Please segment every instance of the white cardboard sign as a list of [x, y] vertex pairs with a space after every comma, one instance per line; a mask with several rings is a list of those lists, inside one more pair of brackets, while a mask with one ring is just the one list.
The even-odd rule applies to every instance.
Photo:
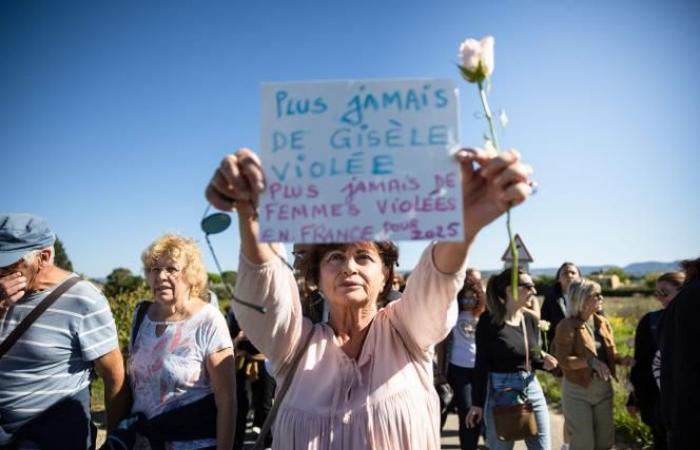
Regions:
[[262, 86], [262, 119], [260, 152], [267, 185], [260, 202], [261, 241], [312, 243], [378, 240], [459, 240], [463, 239], [461, 188], [459, 168], [452, 155], [458, 147], [458, 93], [455, 83], [449, 80], [430, 79], [426, 80], [362, 80], [285, 83], [269, 83]]

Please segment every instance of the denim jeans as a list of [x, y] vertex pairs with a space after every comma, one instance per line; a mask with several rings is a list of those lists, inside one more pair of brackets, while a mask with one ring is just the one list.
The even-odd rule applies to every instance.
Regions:
[[538, 434], [525, 440], [528, 450], [551, 450], [550, 421], [546, 400], [540, 385], [533, 372], [520, 371], [511, 373], [491, 373], [489, 377], [489, 387], [484, 414], [485, 420], [487, 442], [490, 450], [512, 450], [515, 441], [499, 441], [495, 431], [495, 425], [492, 410], [494, 404], [499, 405], [504, 404], [504, 395], [497, 394], [509, 389], [522, 392], [527, 396], [527, 400], [532, 403], [538, 429]]

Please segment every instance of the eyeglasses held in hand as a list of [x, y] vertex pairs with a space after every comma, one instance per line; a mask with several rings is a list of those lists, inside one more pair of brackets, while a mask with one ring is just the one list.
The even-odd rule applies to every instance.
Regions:
[[234, 295], [232, 287], [225, 280], [222, 269], [212, 244], [209, 238], [210, 234], [218, 234], [228, 229], [231, 223], [231, 217], [224, 213], [215, 213], [208, 215], [210, 204], [205, 210], [204, 215], [200, 224], [202, 230], [205, 234], [205, 238], [224, 286], [233, 301], [262, 313], [266, 313], [266, 308], [240, 299]]

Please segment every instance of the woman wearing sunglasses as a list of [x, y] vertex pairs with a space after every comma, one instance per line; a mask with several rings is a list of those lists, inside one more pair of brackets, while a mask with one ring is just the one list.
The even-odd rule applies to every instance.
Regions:
[[553, 370], [557, 365], [557, 359], [539, 349], [539, 330], [536, 317], [524, 312], [526, 306], [537, 293], [530, 275], [520, 271], [518, 277], [517, 299], [513, 297], [511, 285], [512, 269], [506, 270], [490, 278], [487, 285], [486, 298], [487, 312], [480, 317], [476, 332], [476, 380], [472, 394], [473, 404], [466, 418], [468, 427], [475, 427], [483, 418], [485, 422], [487, 443], [490, 450], [511, 450], [515, 442], [500, 440], [493, 413], [494, 406], [507, 406], [527, 400], [532, 405], [537, 425], [537, 434], [525, 440], [528, 450], [549, 450], [551, 446], [549, 427], [549, 415], [545, 397], [533, 369]]
[[635, 363], [630, 372], [630, 380], [634, 388], [628, 403], [628, 410], [633, 413], [639, 412], [642, 419], [651, 429], [656, 450], [665, 450], [667, 446], [666, 432], [660, 410], [660, 391], [653, 372], [653, 362], [659, 347], [658, 342], [658, 336], [660, 320], [666, 307], [670, 304], [682, 286], [686, 276], [681, 272], [667, 272], [658, 277], [655, 284], [655, 297], [661, 304], [662, 308], [648, 313], [641, 318], [635, 332], [634, 359]]
[[610, 449], [614, 444], [613, 403], [612, 379], [615, 375], [615, 366], [619, 364], [629, 365], [629, 359], [621, 357], [617, 352], [611, 324], [604, 316], [598, 313], [603, 298], [600, 285], [592, 281], [583, 279], [571, 282], [567, 294], [567, 317], [560, 322], [557, 328], [553, 345], [555, 354], [564, 373], [562, 392], [562, 400], [566, 426], [570, 434], [570, 450], [589, 449]]
[[[390, 241], [308, 245], [298, 265], [307, 285], [317, 287], [329, 306], [330, 314], [327, 322], [315, 324], [304, 318], [294, 275], [280, 257], [284, 247], [258, 243], [259, 229], [255, 204], [266, 183], [258, 156], [248, 149], [242, 149], [224, 159], [207, 189], [207, 198], [217, 209], [238, 211], [241, 255], [235, 296], [247, 301], [254, 301], [267, 308], [267, 313], [261, 314], [236, 303], [232, 305], [242, 327], [251, 340], [271, 361], [273, 375], [281, 387], [288, 378], [291, 383], [280, 405], [273, 429], [273, 449], [297, 450], [408, 449], [435, 450], [440, 449], [439, 402], [434, 389], [432, 367], [433, 347], [449, 333], [457, 317], [456, 296], [463, 283], [467, 252], [478, 231], [503, 214], [509, 206], [523, 202], [532, 191], [528, 183], [531, 169], [521, 163], [515, 151], [497, 155], [480, 150], [461, 150], [455, 156], [462, 170], [465, 240], [461, 242], [439, 242], [429, 245], [411, 275], [401, 298], [380, 309], [379, 305], [390, 291], [399, 249]], [[295, 369], [293, 362], [299, 354], [301, 358]]]

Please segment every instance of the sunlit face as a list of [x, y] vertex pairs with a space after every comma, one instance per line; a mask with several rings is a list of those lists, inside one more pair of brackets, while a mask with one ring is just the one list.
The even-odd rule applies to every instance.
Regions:
[[[537, 289], [536, 291], [535, 285], [531, 277], [527, 274], [522, 274], [519, 276], [518, 289], [518, 299], [516, 303], [517, 309], [528, 305], [532, 303], [533, 299], [537, 294]], [[509, 301], [513, 301], [511, 294], [511, 288], [509, 285], [506, 291]]]
[[602, 309], [602, 303], [603, 297], [601, 292], [599, 288], [596, 288], [593, 292], [584, 299], [580, 314], [582, 318], [587, 319], [594, 313]]
[[332, 250], [323, 255], [320, 265], [319, 287], [324, 296], [328, 300], [332, 307], [345, 307], [350, 306], [361, 307], [376, 302], [385, 284], [387, 277], [387, 270], [384, 266], [376, 247], [373, 243], [363, 243], [359, 244], [353, 244], [343, 248]]
[[162, 255], [147, 271], [147, 279], [156, 301], [161, 301], [167, 303], [171, 303], [188, 298], [190, 293], [190, 285], [186, 282], [183, 271], [185, 267], [184, 258], [176, 258], [166, 255]]
[[566, 265], [560, 272], [558, 280], [562, 287], [562, 291], [565, 293], [572, 282], [578, 280], [580, 277], [579, 273], [576, 267], [572, 265]]
[[667, 307], [676, 295], [679, 289], [672, 285], [672, 284], [665, 281], [657, 281], [656, 285], [655, 296], [660, 303], [665, 307]]

